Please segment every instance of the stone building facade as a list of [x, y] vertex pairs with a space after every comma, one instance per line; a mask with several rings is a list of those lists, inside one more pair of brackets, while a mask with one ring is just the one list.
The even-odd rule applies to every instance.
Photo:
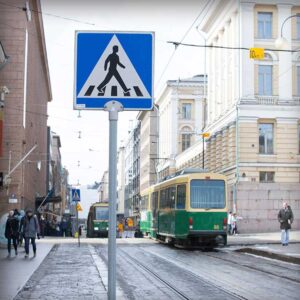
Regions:
[[[3, 114], [3, 132], [2, 141], [3, 147], [0, 159], [0, 172], [7, 176], [9, 170], [16, 166], [29, 151], [36, 145], [35, 149], [31, 153], [10, 176], [11, 180], [0, 190], [0, 217], [12, 208], [24, 209], [28, 207], [35, 208], [35, 198], [46, 195], [47, 183], [46, 177], [47, 169], [47, 104], [52, 98], [43, 25], [42, 15], [33, 11], [41, 11], [40, 0], [27, 1], [27, 9], [21, 9], [26, 6], [24, 1], [13, 0], [7, 5], [1, 5], [0, 40], [10, 61], [0, 70], [0, 86], [6, 86], [10, 92], [5, 96], [4, 107], [0, 108]], [[16, 201], [9, 201], [12, 197]]]
[[200, 140], [200, 133], [202, 132], [205, 122], [205, 111], [206, 77], [203, 75], [198, 75], [191, 78], [178, 80], [171, 80], [167, 81], [166, 87], [158, 98], [156, 103], [159, 108], [159, 152], [158, 171], [160, 179], [173, 173], [176, 167], [175, 162], [177, 157], [180, 153], [184, 153], [194, 144]]
[[[240, 5], [233, 1], [215, 1], [209, 8], [205, 17], [198, 27], [208, 35], [207, 44], [211, 46], [245, 48], [256, 47], [265, 48], [265, 57], [261, 60], [249, 59], [249, 51], [238, 49], [208, 48], [208, 94], [207, 121], [204, 131], [211, 133], [205, 144], [205, 166], [209, 171], [224, 173], [228, 177], [230, 207], [243, 218], [238, 226], [242, 232], [257, 232], [278, 230], [277, 213], [283, 201], [287, 201], [294, 210], [295, 218], [293, 228], [300, 229], [300, 177], [300, 57], [299, 52], [277, 52], [275, 46], [275, 41], [281, 31], [281, 26], [287, 18], [300, 12], [299, 1], [284, 2], [272, 0], [259, 1], [241, 1]], [[182, 169], [187, 166], [198, 166], [203, 151], [202, 143], [198, 142], [187, 151], [176, 158], [176, 170]], [[289, 49], [300, 48], [300, 17], [295, 17], [285, 23], [283, 33], [288, 42]]]
[[158, 109], [156, 105], [152, 111], [142, 111], [138, 114], [137, 119], [141, 122], [140, 145], [140, 190], [142, 191], [157, 182], [157, 166], [159, 162], [158, 151], [158, 117]]

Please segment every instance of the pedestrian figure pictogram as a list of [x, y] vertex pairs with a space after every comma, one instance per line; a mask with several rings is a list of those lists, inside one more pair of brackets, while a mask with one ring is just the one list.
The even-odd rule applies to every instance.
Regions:
[[117, 101], [122, 104], [124, 110], [138, 110], [151, 109], [153, 102], [153, 63], [154, 33], [137, 33], [117, 32], [113, 33], [99, 32], [76, 32], [75, 83], [75, 108], [90, 109], [104, 108], [107, 103], [112, 100]]
[[113, 76], [114, 77], [115, 77], [118, 82], [121, 86], [124, 92], [125, 93], [129, 92], [131, 89], [126, 87], [126, 86], [117, 69], [117, 65], [123, 68], [123, 69], [127, 68], [120, 62], [119, 56], [117, 54], [118, 50], [119, 50], [117, 45], [114, 45], [112, 50], [114, 51], [109, 55], [105, 61], [104, 69], [106, 72], [108, 63], [109, 65], [109, 70], [105, 78], [102, 82], [98, 87], [97, 90], [98, 88], [99, 93], [104, 93], [103, 88], [109, 83]]

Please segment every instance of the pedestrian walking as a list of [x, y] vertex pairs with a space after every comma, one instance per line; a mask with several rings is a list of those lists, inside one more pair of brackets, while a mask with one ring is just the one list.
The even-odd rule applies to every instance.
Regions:
[[20, 210], [19, 221], [19, 237], [18, 242], [19, 246], [22, 246], [24, 237], [23, 232], [23, 228], [25, 215], [25, 211], [24, 210]]
[[280, 222], [281, 236], [281, 240], [282, 246], [288, 246], [289, 240], [289, 234], [291, 227], [292, 222], [293, 224], [293, 218], [294, 220], [293, 213], [291, 208], [286, 202], [283, 203], [283, 208], [281, 209], [280, 210], [278, 214], [278, 221]]
[[232, 230], [232, 211], [229, 211], [227, 221], [227, 228], [228, 234], [231, 234]]
[[14, 249], [15, 251], [15, 255], [18, 255], [17, 246], [18, 237], [19, 229], [19, 222], [15, 214], [14, 215], [14, 211], [10, 211], [8, 217], [5, 228], [5, 236], [7, 240], [7, 244], [8, 256], [9, 258], [11, 255], [11, 242], [13, 242]]
[[231, 219], [231, 234], [233, 235], [237, 235], [238, 233], [238, 221], [243, 219], [243, 217], [239, 216], [238, 217], [236, 213], [233, 213]]
[[43, 239], [45, 235], [45, 233], [46, 221], [44, 216], [42, 215], [41, 214], [40, 223], [40, 233], [42, 237]]
[[24, 219], [23, 232], [25, 240], [25, 258], [28, 258], [29, 254], [29, 243], [31, 239], [32, 249], [33, 247], [34, 258], [36, 255], [36, 237], [40, 238], [39, 233], [40, 235], [40, 230], [38, 220], [36, 215], [33, 215], [33, 213], [32, 209], [28, 209], [26, 212], [25, 218]]

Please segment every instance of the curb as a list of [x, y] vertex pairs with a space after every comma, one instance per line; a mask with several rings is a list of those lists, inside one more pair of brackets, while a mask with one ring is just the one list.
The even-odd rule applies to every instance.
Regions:
[[300, 265], [300, 258], [298, 257], [289, 256], [277, 253], [266, 251], [256, 249], [252, 248], [244, 248], [235, 250], [237, 252], [252, 254], [269, 258], [279, 260], [286, 262], [292, 263]]

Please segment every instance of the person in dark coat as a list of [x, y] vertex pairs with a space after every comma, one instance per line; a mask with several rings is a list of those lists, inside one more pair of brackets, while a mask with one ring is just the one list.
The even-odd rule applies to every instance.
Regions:
[[25, 219], [24, 217], [23, 233], [25, 241], [25, 258], [28, 258], [29, 254], [29, 243], [31, 239], [32, 249], [33, 247], [34, 258], [36, 255], [36, 245], [35, 240], [37, 236], [39, 240], [40, 231], [39, 224], [39, 223], [36, 215], [33, 215], [33, 213], [32, 209], [28, 209], [26, 212]]
[[288, 246], [289, 240], [289, 234], [291, 227], [292, 222], [293, 224], [293, 219], [294, 219], [292, 210], [290, 206], [285, 202], [283, 204], [283, 208], [281, 209], [280, 210], [278, 214], [278, 221], [280, 222], [281, 236], [281, 240], [282, 246]]
[[19, 223], [18, 218], [14, 215], [14, 211], [10, 211], [8, 217], [5, 228], [5, 238], [6, 236], [8, 243], [7, 241], [8, 257], [12, 256], [11, 255], [11, 242], [13, 242], [13, 244], [15, 251], [15, 255], [18, 255], [17, 246], [18, 235], [19, 229]]

